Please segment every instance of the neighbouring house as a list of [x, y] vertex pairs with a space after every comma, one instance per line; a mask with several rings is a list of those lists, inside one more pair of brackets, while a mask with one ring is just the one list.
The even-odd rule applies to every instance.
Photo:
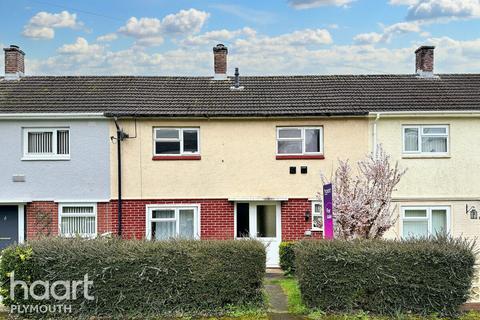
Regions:
[[75, 234], [94, 236], [106, 227], [107, 220], [97, 219], [96, 214], [107, 208], [106, 204], [110, 202], [110, 173], [109, 122], [101, 112], [92, 112], [74, 100], [67, 98], [76, 90], [64, 77], [24, 77], [24, 53], [16, 45], [5, 49], [5, 77], [0, 79], [0, 162], [2, 167], [0, 171], [0, 249], [10, 244], [43, 235], [58, 234], [69, 236]]
[[[340, 159], [360, 160], [380, 143], [408, 171], [395, 194], [400, 219], [389, 235], [398, 237], [431, 234], [443, 229], [455, 235], [474, 236], [480, 232], [480, 220], [473, 218], [480, 200], [480, 190], [476, 185], [475, 164], [480, 161], [480, 154], [472, 147], [480, 133], [480, 74], [434, 74], [433, 47], [421, 47], [416, 51], [415, 73], [407, 75], [270, 76], [227, 76], [228, 49], [221, 44], [213, 48], [214, 71], [211, 77], [145, 77], [123, 76], [42, 77], [7, 74], [0, 82], [0, 119], [0, 131], [16, 132], [7, 138], [9, 147], [7, 170], [2, 170], [0, 199], [6, 204], [13, 202], [25, 204], [26, 239], [32, 238], [40, 214], [33, 209], [41, 205], [55, 222], [62, 216], [62, 202], [96, 203], [95, 214], [85, 209], [72, 210], [81, 214], [68, 234], [90, 235], [121, 232], [124, 238], [164, 239], [175, 236], [203, 239], [226, 239], [252, 237], [267, 243], [267, 266], [278, 266], [278, 243], [308, 237], [321, 238], [323, 205], [318, 196], [322, 186], [320, 172], [329, 176]], [[72, 128], [69, 138], [71, 150], [70, 160], [25, 161], [20, 151], [29, 146], [30, 120], [42, 128]], [[35, 184], [26, 168], [33, 163], [42, 185]], [[45, 193], [53, 182], [47, 179], [65, 181], [49, 194]], [[92, 217], [97, 225], [95, 232], [84, 232]], [[61, 232], [56, 223], [51, 230], [52, 235]], [[76, 124], [87, 132], [74, 134]], [[26, 182], [12, 182], [23, 176]], [[61, 166], [71, 166], [65, 174]]]

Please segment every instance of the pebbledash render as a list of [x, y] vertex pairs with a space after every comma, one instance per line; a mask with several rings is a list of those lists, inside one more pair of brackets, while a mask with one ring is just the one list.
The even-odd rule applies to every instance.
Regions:
[[478, 236], [480, 220], [475, 218], [480, 199], [479, 173], [474, 169], [480, 162], [480, 154], [474, 147], [480, 138], [480, 74], [434, 74], [434, 47], [422, 46], [415, 53], [414, 73], [405, 75], [255, 76], [241, 76], [238, 69], [228, 75], [228, 48], [221, 44], [213, 48], [213, 74], [205, 77], [64, 76], [24, 76], [23, 51], [15, 45], [5, 49], [6, 73], [0, 84], [0, 144], [10, 151], [1, 155], [3, 168], [0, 172], [0, 213], [10, 222], [0, 225], [0, 238], [12, 238], [4, 243], [29, 240], [44, 234], [91, 237], [112, 233], [127, 238], [165, 239], [173, 237], [204, 239], [239, 239], [250, 237], [264, 242], [267, 248], [267, 267], [277, 267], [279, 262], [278, 246], [281, 241], [298, 240], [307, 237], [322, 238], [321, 173], [329, 178], [339, 159], [348, 159], [353, 163], [363, 158], [380, 144], [404, 167], [409, 169], [394, 195], [399, 218], [389, 237], [403, 237], [433, 234], [441, 230], [469, 237]]

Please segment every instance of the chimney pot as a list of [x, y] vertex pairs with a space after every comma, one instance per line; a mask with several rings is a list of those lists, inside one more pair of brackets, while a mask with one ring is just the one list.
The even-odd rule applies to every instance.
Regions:
[[213, 49], [214, 57], [214, 79], [224, 80], [227, 79], [227, 61], [228, 49], [225, 45], [221, 44], [217, 44]]
[[416, 73], [420, 76], [424, 76], [426, 77], [433, 76], [434, 66], [434, 52], [435, 46], [421, 46], [415, 51], [416, 59]]
[[4, 48], [5, 58], [5, 80], [17, 80], [24, 75], [25, 68], [24, 67], [24, 59], [25, 53], [16, 45], [11, 45], [7, 48]]

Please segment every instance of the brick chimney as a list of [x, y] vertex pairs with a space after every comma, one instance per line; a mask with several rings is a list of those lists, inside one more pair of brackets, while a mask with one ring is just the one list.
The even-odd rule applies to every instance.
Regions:
[[223, 80], [227, 79], [227, 59], [228, 51], [227, 47], [222, 44], [218, 44], [213, 48], [214, 58], [214, 79]]
[[18, 46], [14, 45], [10, 45], [10, 47], [4, 48], [5, 56], [5, 80], [17, 80], [24, 75], [24, 58], [25, 54]]
[[435, 46], [421, 46], [415, 51], [416, 59], [416, 72], [418, 76], [425, 77], [429, 77], [433, 76], [434, 66], [434, 52]]

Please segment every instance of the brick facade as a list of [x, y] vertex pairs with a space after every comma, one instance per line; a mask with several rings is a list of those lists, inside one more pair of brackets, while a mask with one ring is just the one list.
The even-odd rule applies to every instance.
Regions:
[[[312, 224], [312, 217], [306, 222], [305, 215], [307, 209], [311, 214], [312, 208], [311, 200], [305, 199], [289, 199], [288, 201], [282, 202], [281, 207], [282, 235], [282, 241], [296, 241], [305, 238], [305, 233], [307, 230], [311, 230]], [[322, 233], [317, 231], [313, 231], [311, 237], [316, 238], [322, 238]]]
[[[225, 199], [180, 199], [176, 200], [123, 200], [123, 237], [127, 239], [143, 239], [146, 235], [146, 206], [158, 204], [200, 204], [200, 211], [201, 239], [209, 239], [222, 240], [234, 238], [234, 203]], [[50, 201], [39, 201], [30, 203], [26, 207], [26, 211], [27, 239], [34, 239], [40, 236], [58, 236], [58, 203]], [[311, 213], [311, 202], [307, 199], [291, 199], [281, 203], [282, 241], [289, 241], [298, 240], [305, 237], [305, 231], [311, 230], [311, 218], [305, 222], [305, 213], [308, 209]], [[97, 234], [116, 233], [118, 220], [117, 214], [118, 202], [112, 201], [108, 203], [97, 203]], [[312, 237], [321, 238], [321, 232], [313, 232]]]

